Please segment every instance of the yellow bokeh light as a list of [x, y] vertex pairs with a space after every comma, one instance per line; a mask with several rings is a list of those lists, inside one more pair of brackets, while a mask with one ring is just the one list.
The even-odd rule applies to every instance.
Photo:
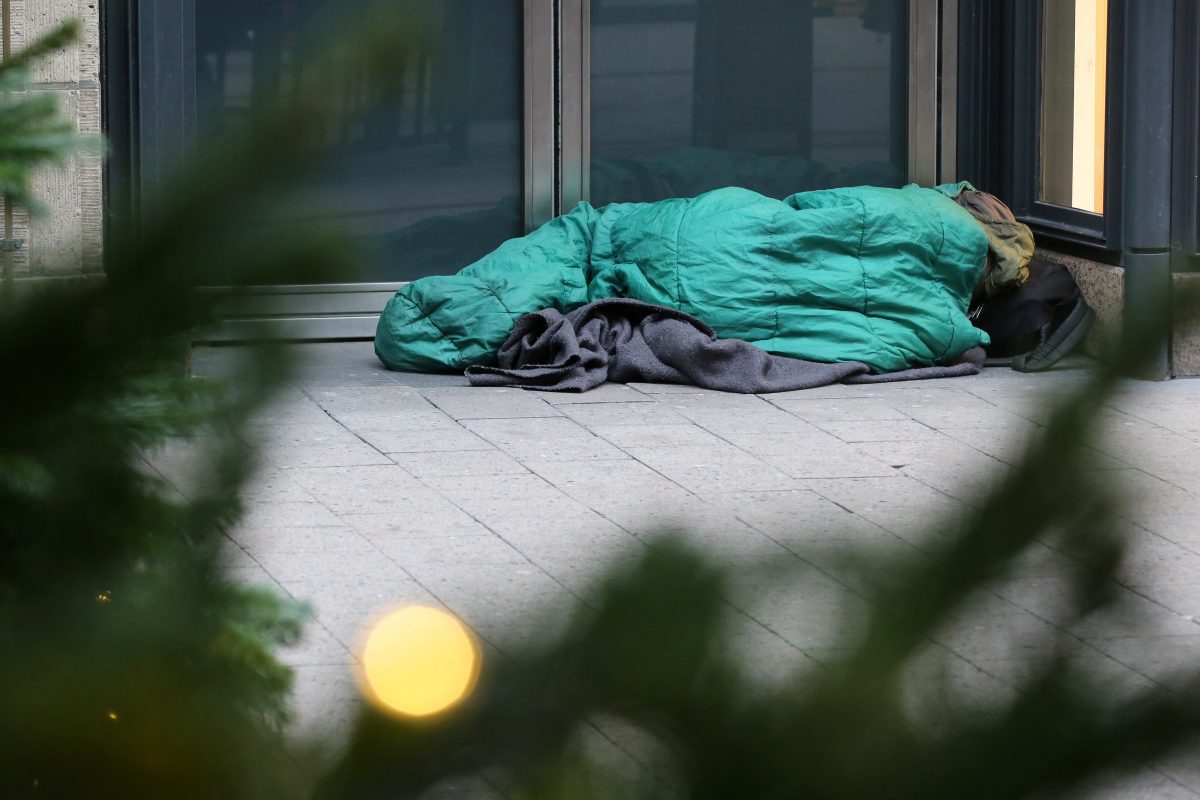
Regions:
[[387, 614], [370, 629], [362, 649], [362, 664], [360, 679], [367, 695], [375, 704], [390, 712], [413, 717], [429, 716], [445, 710], [463, 700], [474, 688], [480, 665], [480, 650], [472, 634], [456, 617], [439, 609], [423, 606], [408, 606]]

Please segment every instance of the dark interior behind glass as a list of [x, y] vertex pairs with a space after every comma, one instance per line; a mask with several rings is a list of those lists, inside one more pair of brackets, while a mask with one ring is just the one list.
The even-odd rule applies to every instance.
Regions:
[[591, 198], [596, 204], [692, 195], [723, 185], [741, 185], [778, 198], [809, 189], [861, 184], [899, 186], [907, 172], [907, 0], [592, 0], [591, 91]]
[[244, 125], [250, 111], [294, 92], [316, 92], [339, 107], [341, 120], [326, 131], [329, 156], [281, 213], [291, 219], [316, 219], [334, 223], [351, 233], [365, 254], [363, 271], [346, 281], [401, 281], [427, 274], [453, 272], [521, 231], [522, 146], [522, 3], [518, 0], [402, 0], [412, 24], [404, 36], [403, 70], [394, 89], [386, 90], [352, 69], [333, 77], [313, 67], [318, 53], [327, 46], [338, 20], [369, 4], [359, 0], [206, 0], [196, 6], [197, 110], [201, 137], [218, 135]]

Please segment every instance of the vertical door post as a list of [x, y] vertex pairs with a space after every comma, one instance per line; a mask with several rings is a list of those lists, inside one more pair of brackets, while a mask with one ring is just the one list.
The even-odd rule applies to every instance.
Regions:
[[940, 45], [938, 19], [938, 0], [909, 0], [908, 144], [908, 180], [926, 186], [936, 183], [938, 176], [938, 99], [939, 55]]
[[560, 38], [560, 100], [561, 138], [560, 145], [561, 191], [558, 212], [566, 213], [589, 195], [590, 155], [590, 0], [560, 0], [559, 34]]
[[556, 0], [524, 0], [524, 64], [523, 83], [524, 105], [524, 228], [529, 231], [550, 220], [556, 213], [556, 177], [555, 173], [556, 133], [556, 14]]
[[959, 67], [958, 43], [959, 39], [959, 0], [941, 0], [939, 21], [940, 35], [939, 86], [938, 183], [958, 181], [957, 166], [958, 71]]
[[1171, 267], [1172, 113], [1173, 68], [1174, 0], [1140, 0], [1126, 4], [1125, 46], [1127, 55], [1125, 85], [1133, 90], [1124, 94], [1125, 133], [1123, 151], [1125, 306], [1125, 323], [1144, 335], [1148, 330], [1153, 338], [1152, 346], [1136, 377], [1153, 380], [1167, 379], [1170, 371], [1169, 356]]

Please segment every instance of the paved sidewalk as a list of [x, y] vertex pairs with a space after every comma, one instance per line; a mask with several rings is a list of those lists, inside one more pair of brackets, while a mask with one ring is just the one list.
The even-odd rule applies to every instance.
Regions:
[[[633, 554], [653, 532], [676, 529], [729, 564], [748, 563], [769, 555], [796, 560], [798, 572], [786, 582], [735, 586], [728, 600], [740, 613], [739, 640], [746, 662], [765, 683], [822, 663], [843, 640], [831, 626], [834, 612], [862, 607], [859, 578], [836, 557], [845, 543], [885, 549], [901, 558], [915, 558], [981, 499], [987, 486], [1016, 462], [1022, 443], [1045, 419], [1046, 397], [1069, 390], [1087, 373], [1084, 359], [1036, 377], [995, 369], [973, 378], [742, 396], [667, 385], [609, 385], [579, 396], [466, 387], [463, 377], [392, 374], [380, 368], [368, 343], [296, 346], [308, 367], [255, 426], [265, 463], [229, 552], [229, 570], [246, 580], [270, 584], [313, 604], [318, 615], [304, 644], [284, 656], [297, 669], [300, 727], [348, 720], [357, 697], [351, 670], [355, 637], [374, 611], [407, 602], [441, 603], [465, 619], [484, 640], [489, 657], [501, 657], [527, 634], [565, 621], [598, 571]], [[1169, 680], [1170, 672], [1200, 659], [1200, 380], [1161, 384], [1129, 383], [1106, 412], [1095, 464], [1133, 501], [1122, 522], [1133, 548], [1119, 575], [1120, 608], [1105, 620], [1067, 621], [1067, 598], [1055, 576], [1074, 564], [1069, 555], [1043, 546], [1027, 560], [1016, 579], [985, 598], [970, 620], [941, 635], [917, 670], [951, 691], [975, 691], [985, 701], [1010, 697], [1029, 652], [1023, 641], [1058, 624], [1087, 645], [1089, 666], [1117, 691]], [[1096, 797], [1200, 797], [1199, 758], [1179, 759], [1097, 790]], [[618, 727], [598, 725], [592, 743], [603, 756], [636, 768], [627, 734]], [[200, 347], [193, 360], [197, 374], [221, 375], [232, 350]], [[488, 787], [474, 787], [468, 796], [495, 796]]]

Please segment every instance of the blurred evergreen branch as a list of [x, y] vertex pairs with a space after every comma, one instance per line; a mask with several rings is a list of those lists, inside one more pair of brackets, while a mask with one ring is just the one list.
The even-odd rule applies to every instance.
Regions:
[[[301, 95], [265, 110], [246, 133], [207, 151], [208, 161], [179, 175], [171, 194], [146, 205], [139, 230], [119, 231], [106, 242], [108, 273], [101, 284], [10, 293], [0, 300], [0, 373], [8, 377], [0, 397], [0, 786], [0, 796], [255, 797], [287, 796], [295, 782], [281, 737], [292, 673], [275, 659], [274, 648], [298, 639], [306, 609], [271, 592], [239, 585], [224, 577], [220, 559], [227, 529], [240, 517], [240, 489], [255, 467], [247, 429], [251, 417], [289, 372], [279, 348], [249, 347], [235, 382], [221, 386], [180, 375], [181, 343], [211, 321], [226, 293], [200, 290], [202, 286], [266, 283], [283, 274], [300, 280], [352, 274], [355, 254], [335, 232], [314, 225], [254, 227], [258, 214], [310, 166], [334, 113], [319, 95]], [[22, 92], [28, 65], [71, 40], [77, 26], [68, 24], [0, 66], [0, 147], [0, 187], [27, 205], [30, 172], [65, 157], [77, 141], [55, 114], [52, 98]], [[356, 60], [385, 75], [393, 61], [384, 33], [357, 36]], [[181, 494], [152, 467], [165, 454], [184, 453], [198, 479]]]

